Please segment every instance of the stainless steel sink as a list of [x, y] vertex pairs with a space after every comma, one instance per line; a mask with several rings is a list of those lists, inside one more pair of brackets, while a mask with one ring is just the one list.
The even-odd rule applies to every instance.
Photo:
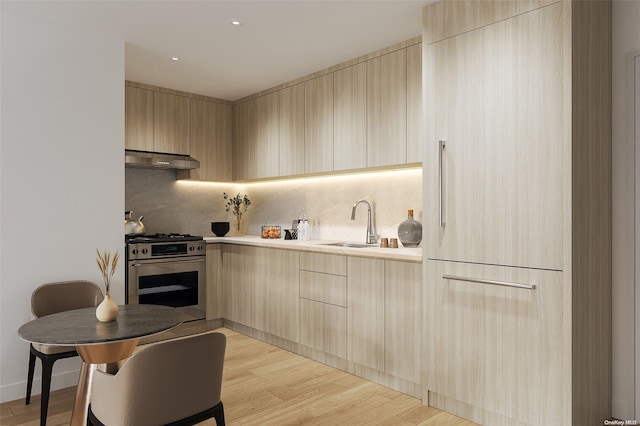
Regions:
[[342, 247], [355, 248], [366, 248], [377, 247], [377, 245], [373, 244], [352, 243], [350, 242], [338, 242], [334, 243], [325, 243], [321, 245], [334, 246]]

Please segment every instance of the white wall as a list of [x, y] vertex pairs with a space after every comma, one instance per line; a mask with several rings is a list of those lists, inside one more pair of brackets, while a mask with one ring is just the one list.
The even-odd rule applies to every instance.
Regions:
[[640, 417], [640, 413], [634, 413], [634, 370], [634, 211], [634, 154], [633, 58], [640, 53], [640, 2], [632, 1], [614, 1], [613, 6], [613, 249], [613, 393], [612, 409], [614, 417], [622, 419], [633, 419]]
[[[122, 218], [124, 203], [124, 41], [11, 14], [3, 7], [1, 21], [1, 56], [0, 211], [0, 320], [0, 402], [24, 397], [27, 370], [28, 344], [18, 338], [17, 329], [30, 319], [30, 295], [37, 286], [45, 282], [75, 279], [88, 279], [101, 284], [95, 260], [95, 248], [123, 251]], [[78, 359], [57, 361], [54, 367], [53, 389], [77, 384]], [[124, 300], [124, 271], [122, 263], [114, 280], [114, 298], [121, 304]], [[34, 392], [39, 394], [40, 384], [34, 383]]]

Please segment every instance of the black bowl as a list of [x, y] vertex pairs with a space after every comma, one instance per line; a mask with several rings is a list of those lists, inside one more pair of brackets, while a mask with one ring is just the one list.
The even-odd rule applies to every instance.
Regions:
[[229, 232], [230, 227], [230, 223], [228, 222], [212, 222], [211, 225], [211, 229], [214, 234], [219, 237], [221, 237], [225, 235]]

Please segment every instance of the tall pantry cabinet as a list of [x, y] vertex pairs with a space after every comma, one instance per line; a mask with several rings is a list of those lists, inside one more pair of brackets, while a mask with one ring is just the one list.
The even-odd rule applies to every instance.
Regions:
[[423, 8], [423, 89], [426, 124], [424, 181], [425, 207], [424, 317], [426, 336], [424, 347], [427, 363], [424, 399], [431, 405], [484, 424], [599, 424], [611, 414], [611, 7], [608, 1], [444, 1]]

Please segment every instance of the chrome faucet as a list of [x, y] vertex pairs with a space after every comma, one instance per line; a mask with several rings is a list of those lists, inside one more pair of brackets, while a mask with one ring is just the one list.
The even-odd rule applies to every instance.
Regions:
[[361, 203], [366, 204], [368, 210], [367, 215], [367, 231], [366, 244], [376, 244], [376, 237], [374, 233], [373, 234], [372, 221], [371, 206], [369, 202], [363, 199], [361, 199], [354, 203], [352, 209], [351, 220], [355, 220], [356, 207]]

